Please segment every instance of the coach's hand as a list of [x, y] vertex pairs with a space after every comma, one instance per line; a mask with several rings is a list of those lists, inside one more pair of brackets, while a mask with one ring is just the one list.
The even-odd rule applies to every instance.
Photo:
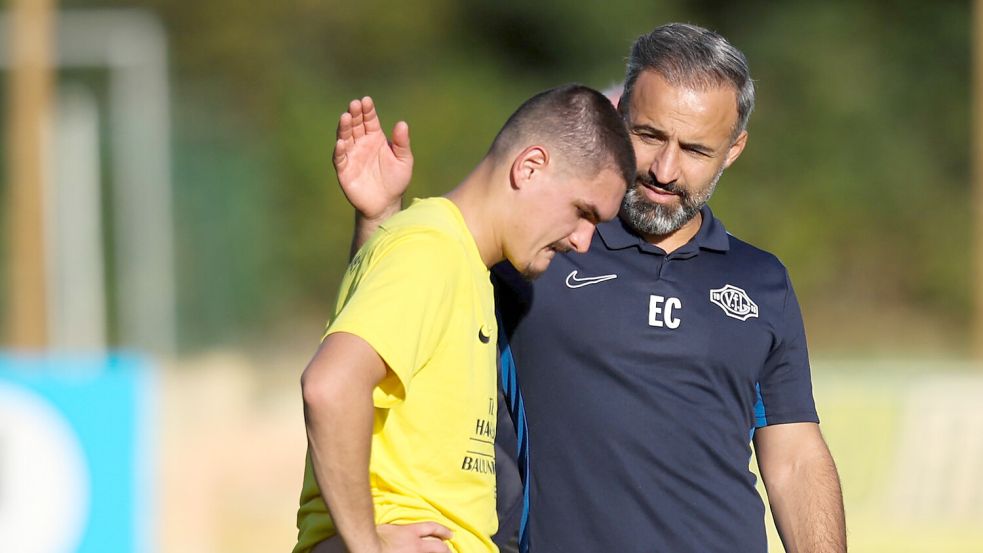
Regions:
[[450, 549], [443, 541], [452, 538], [452, 531], [446, 527], [435, 522], [425, 522], [403, 525], [384, 524], [377, 527], [377, 532], [382, 543], [382, 551], [386, 553], [450, 553]]
[[382, 221], [400, 210], [402, 196], [408, 186], [412, 174], [413, 160], [410, 144], [408, 124], [401, 121], [396, 124], [392, 133], [392, 142], [387, 141], [371, 98], [367, 96], [359, 100], [352, 100], [347, 111], [340, 116], [333, 161], [342, 190], [349, 201], [362, 217], [371, 221]]

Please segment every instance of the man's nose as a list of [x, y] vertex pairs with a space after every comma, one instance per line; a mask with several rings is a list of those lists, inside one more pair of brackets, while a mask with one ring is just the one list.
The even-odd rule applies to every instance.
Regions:
[[678, 147], [672, 144], [667, 143], [658, 152], [650, 166], [650, 172], [658, 183], [665, 184], [673, 183], [679, 178], [680, 162], [680, 152]]
[[589, 248], [595, 229], [595, 224], [586, 220], [581, 220], [578, 224], [576, 229], [570, 234], [568, 238], [572, 248], [579, 253], [585, 253]]

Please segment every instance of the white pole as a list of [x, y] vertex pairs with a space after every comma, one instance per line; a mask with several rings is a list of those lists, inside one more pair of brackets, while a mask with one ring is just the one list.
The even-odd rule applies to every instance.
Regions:
[[[111, 140], [111, 216], [115, 233], [112, 239], [117, 290], [115, 295], [119, 332], [118, 345], [166, 355], [174, 353], [176, 342], [176, 280], [170, 163], [169, 86], [167, 71], [166, 35], [158, 20], [148, 12], [134, 9], [66, 10], [59, 12], [57, 62], [58, 67], [108, 68], [110, 82], [109, 121]], [[0, 65], [11, 67], [12, 61], [4, 50], [4, 36], [13, 35], [12, 18], [0, 16]], [[40, 271], [36, 281], [43, 282], [44, 271]]]
[[59, 91], [55, 114], [52, 182], [48, 199], [48, 229], [49, 244], [48, 267], [49, 311], [48, 324], [51, 347], [60, 350], [83, 351], [100, 351], [106, 348], [106, 304], [100, 182], [99, 121], [97, 103], [90, 91], [80, 87], [72, 87]]

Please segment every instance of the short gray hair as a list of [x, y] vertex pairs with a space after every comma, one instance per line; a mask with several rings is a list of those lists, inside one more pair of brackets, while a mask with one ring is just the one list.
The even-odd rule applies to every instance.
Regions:
[[734, 138], [745, 129], [754, 106], [755, 90], [744, 54], [716, 32], [695, 25], [680, 23], [670, 23], [656, 28], [651, 32], [636, 39], [629, 55], [623, 92], [619, 106], [623, 114], [627, 115], [633, 87], [640, 73], [648, 69], [657, 73], [673, 86], [684, 86], [698, 90], [704, 90], [725, 85], [733, 86], [736, 92], [738, 120], [733, 131]]

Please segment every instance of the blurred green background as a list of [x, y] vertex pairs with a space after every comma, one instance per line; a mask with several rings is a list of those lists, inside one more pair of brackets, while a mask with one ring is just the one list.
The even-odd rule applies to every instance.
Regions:
[[[318, 332], [292, 323], [323, 319], [328, 312], [346, 259], [352, 215], [335, 183], [330, 161], [336, 119], [351, 98], [372, 94], [388, 129], [400, 118], [409, 121], [417, 161], [411, 195], [441, 194], [459, 181], [484, 152], [501, 123], [521, 101], [538, 90], [575, 80], [601, 89], [620, 81], [628, 48], [635, 37], [666, 21], [690, 21], [719, 31], [747, 54], [758, 89], [757, 108], [751, 119], [749, 148], [724, 178], [711, 204], [733, 234], [776, 253], [789, 267], [803, 305], [813, 351], [850, 356], [918, 351], [958, 356], [964, 353], [969, 315], [969, 116], [970, 4], [965, 1], [776, 2], [671, 1], [539, 2], [430, 0], [424, 3], [309, 1], [267, 2], [155, 0], [101, 1], [68, 0], [62, 8], [143, 7], [158, 15], [168, 33], [172, 100], [174, 210], [177, 229], [179, 349], [186, 354], [221, 345], [258, 345], [277, 333]], [[62, 74], [62, 83], [78, 78], [99, 85], [98, 71]]]

